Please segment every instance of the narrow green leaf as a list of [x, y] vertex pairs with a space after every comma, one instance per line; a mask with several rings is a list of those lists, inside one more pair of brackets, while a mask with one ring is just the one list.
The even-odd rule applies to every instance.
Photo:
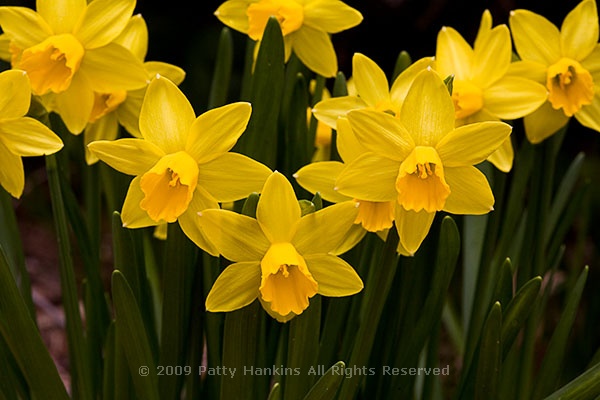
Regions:
[[332, 96], [335, 97], [339, 97], [348, 95], [347, 82], [346, 78], [343, 72], [339, 71], [337, 74], [333, 84]]
[[[286, 139], [281, 142], [278, 150], [280, 159], [277, 164], [282, 166], [281, 171], [285, 176], [290, 176], [299, 169], [310, 162], [314, 149], [314, 140], [310, 141], [308, 134], [308, 129], [306, 111], [309, 106], [307, 87], [307, 83], [302, 74], [298, 74], [295, 80], [289, 106], [288, 120], [286, 121], [284, 138]], [[301, 188], [294, 179], [292, 182], [297, 193]]]
[[223, 27], [220, 34], [217, 52], [215, 59], [215, 67], [208, 100], [208, 109], [210, 109], [224, 105], [227, 103], [228, 93], [233, 63], [233, 42], [231, 32], [228, 27]]
[[112, 291], [115, 310], [117, 335], [120, 341], [125, 354], [137, 396], [141, 398], [150, 400], [159, 399], [158, 385], [156, 364], [153, 358], [145, 327], [134, 295], [126, 279], [120, 271], [115, 270], [112, 275]]
[[267, 400], [280, 400], [281, 398], [281, 385], [277, 382], [275, 382], [272, 387], [269, 393]]
[[396, 78], [407, 68], [412, 64], [412, 61], [411, 57], [407, 51], [403, 50], [402, 50], [397, 57], [392, 78], [391, 82], [395, 81]]
[[500, 270], [500, 274], [498, 278], [496, 287], [494, 293], [494, 299], [502, 304], [509, 304], [509, 303], [513, 296], [513, 276], [512, 263], [508, 257], [503, 264]]
[[479, 351], [475, 384], [475, 399], [482, 399], [484, 398], [489, 399], [494, 398], [497, 393], [502, 360], [501, 358], [502, 354], [501, 331], [502, 325], [502, 313], [500, 303], [496, 301], [489, 314], [483, 329]]
[[488, 215], [466, 215], [463, 220], [463, 231], [462, 252], [463, 256], [462, 291], [462, 303], [463, 329], [467, 331], [469, 322], [471, 318], [471, 313], [474, 302], [475, 290], [480, 266], [488, 219]]
[[115, 333], [115, 324], [113, 320], [108, 328], [106, 340], [104, 347], [104, 354], [102, 390], [102, 400], [113, 400], [115, 397], [115, 391], [120, 389], [116, 387], [115, 372], [116, 353], [115, 348], [116, 344]]
[[251, 193], [246, 199], [243, 205], [241, 213], [244, 215], [249, 216], [253, 218], [256, 218], [256, 211], [258, 203], [260, 196], [258, 193]]
[[343, 380], [345, 375], [339, 371], [344, 371], [345, 365], [343, 361], [339, 361], [328, 369], [325, 373], [315, 384], [304, 398], [304, 400], [332, 400], [336, 398], [337, 391]]
[[577, 377], [557, 391], [545, 398], [545, 400], [592, 400], [597, 399], [600, 394], [600, 363], [598, 363]]

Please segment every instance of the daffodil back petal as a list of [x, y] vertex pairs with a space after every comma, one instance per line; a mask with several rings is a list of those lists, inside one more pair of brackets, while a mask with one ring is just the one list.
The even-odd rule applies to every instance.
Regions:
[[301, 213], [300, 207], [293, 189], [291, 185], [283, 175], [278, 172], [274, 172], [266, 180], [257, 208], [256, 213], [257, 219], [265, 234], [271, 243], [284, 242], [290, 242], [295, 232], [297, 223], [300, 219]]
[[463, 214], [478, 215], [485, 214], [493, 210], [494, 197], [488, 182], [484, 174], [475, 167], [471, 166], [464, 167], [446, 168], [446, 180], [451, 188], [451, 192], [447, 199], [444, 208], [445, 211], [455, 214]]
[[333, 297], [339, 297], [352, 295], [360, 292], [363, 288], [363, 283], [360, 277], [352, 267], [352, 266], [342, 259], [336, 256], [329, 254], [314, 254], [305, 257], [309, 269], [314, 278], [319, 284], [318, 293], [324, 296]]
[[95, 154], [98, 158], [120, 172], [130, 175], [140, 175], [152, 168], [164, 154], [162, 150], [152, 143], [142, 139], [128, 138], [125, 138], [114, 141], [97, 141], [93, 142], [88, 145], [89, 150]]
[[336, 189], [342, 194], [353, 198], [357, 198], [372, 201], [391, 201], [396, 199], [397, 193], [395, 187], [395, 183], [401, 162], [396, 161], [370, 153], [366, 153], [352, 162], [344, 169], [336, 181]]
[[257, 260], [256, 261], [240, 262], [229, 265], [219, 276], [213, 285], [206, 299], [206, 310], [212, 312], [225, 312], [237, 310], [253, 302], [259, 294], [258, 289], [260, 282], [260, 264]]

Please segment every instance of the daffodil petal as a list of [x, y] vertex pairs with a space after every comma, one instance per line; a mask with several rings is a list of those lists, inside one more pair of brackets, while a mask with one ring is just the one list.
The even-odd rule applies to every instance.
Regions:
[[415, 145], [413, 138], [409, 132], [398, 119], [386, 113], [367, 109], [362, 110], [355, 110], [348, 113], [348, 119], [355, 135], [357, 139], [367, 150], [397, 161], [402, 161], [411, 152]]
[[292, 50], [305, 66], [314, 72], [327, 78], [335, 76], [338, 70], [337, 57], [331, 39], [327, 33], [308, 26], [302, 26], [300, 29], [290, 34], [293, 39]]
[[330, 33], [337, 33], [355, 26], [359, 24], [363, 18], [360, 12], [353, 8], [338, 0], [313, 0], [304, 4], [304, 24], [313, 28], [321, 30]]
[[166, 78], [156, 78], [149, 84], [140, 113], [140, 130], [144, 138], [157, 145], [167, 153], [173, 153], [185, 148], [190, 128], [196, 119], [194, 111], [189, 101], [177, 86]]
[[437, 37], [436, 52], [436, 67], [438, 72], [445, 78], [446, 76], [453, 75], [458, 79], [465, 80], [470, 78], [472, 73], [471, 71], [473, 55], [473, 50], [463, 37], [454, 29], [450, 27], [443, 27], [439, 32]]
[[0, 73], [0, 93], [3, 93], [0, 97], [0, 114], [3, 119], [16, 118], [20, 118], [27, 114], [30, 106], [31, 96], [31, 89], [28, 77], [23, 71], [17, 70], [10, 70]]
[[82, 18], [74, 30], [75, 36], [81, 41], [85, 48], [90, 49], [97, 48], [106, 45], [115, 39], [124, 29], [132, 15], [136, 4], [136, 0], [95, 0], [89, 3]]
[[214, 13], [217, 18], [224, 24], [242, 33], [246, 34], [249, 29], [249, 25], [247, 12], [247, 8], [249, 4], [249, 0], [229, 0], [222, 3]]
[[402, 105], [411, 86], [417, 74], [429, 67], [431, 68], [435, 68], [436, 64], [434, 57], [423, 57], [413, 63], [401, 73], [398, 76], [394, 81], [390, 90], [390, 95], [392, 102], [400, 106]]
[[283, 323], [287, 322], [294, 318], [297, 314], [293, 312], [291, 312], [285, 316], [273, 311], [269, 302], [265, 301], [259, 293], [259, 294], [258, 298], [263, 308], [270, 316], [278, 321], [278, 322]]
[[303, 167], [294, 174], [294, 177], [300, 186], [314, 194], [319, 192], [322, 198], [328, 201], [335, 203], [352, 199], [341, 194], [334, 190], [335, 184], [335, 180], [344, 168], [344, 164], [334, 161], [324, 161], [309, 164]]
[[[357, 245], [364, 237], [368, 231], [363, 228], [361, 224], [354, 223], [338, 247], [337, 247], [329, 253], [335, 255], [340, 255], [346, 253]], [[377, 233], [382, 232], [381, 230]]]
[[514, 157], [514, 151], [511, 138], [509, 136], [502, 144], [498, 149], [486, 159], [493, 164], [497, 168], [501, 171], [506, 173], [510, 171], [512, 168]]
[[229, 151], [235, 144], [240, 136], [244, 131], [249, 121], [252, 109], [250, 103], [244, 102], [235, 103], [212, 109], [200, 115], [193, 123], [186, 144], [186, 150], [194, 159], [200, 163], [205, 163], [214, 159], [224, 153]]
[[260, 262], [256, 261], [250, 262], [240, 262], [229, 265], [218, 277], [211, 289], [206, 300], [206, 310], [212, 312], [227, 312], [239, 309], [253, 302], [258, 297], [261, 278]]
[[484, 91], [483, 95], [485, 107], [490, 113], [503, 120], [511, 120], [520, 118], [534, 111], [542, 105], [547, 99], [547, 90], [545, 86], [531, 80], [518, 77], [507, 77], [503, 78]]
[[563, 52], [563, 56], [577, 60], [582, 60], [590, 54], [594, 50], [598, 43], [599, 35], [599, 30], [598, 13], [595, 0], [583, 0], [571, 11], [567, 15], [562, 24], [560, 34], [560, 44]]
[[118, 138], [119, 128], [119, 124], [117, 118], [116, 113], [109, 113], [95, 122], [87, 125], [84, 131], [84, 137], [85, 155], [87, 164], [91, 165], [99, 161], [98, 157], [93, 153], [90, 150], [87, 146], [92, 142], [102, 140], [113, 141]]
[[86, 8], [87, 4], [86, 0], [59, 0], [55, 1], [36, 1], [36, 11], [51, 26], [54, 33], [63, 33], [72, 32], [75, 25]]
[[318, 294], [330, 297], [340, 297], [352, 295], [361, 291], [364, 287], [361, 279], [352, 266], [342, 259], [334, 255], [326, 254], [311, 254], [304, 257], [310, 272], [318, 283]]
[[155, 226], [159, 223], [150, 218], [146, 211], [140, 207], [140, 203], [144, 197], [144, 193], [141, 189], [140, 184], [141, 177], [135, 177], [130, 183], [123, 205], [121, 215], [123, 226], [132, 229], [151, 226]]
[[474, 48], [478, 48], [485, 39], [487, 35], [491, 32], [492, 26], [492, 17], [490, 12], [487, 8], [482, 14], [482, 17], [480, 21], [480, 25], [476, 36], [474, 44]]
[[337, 124], [338, 118], [346, 116], [347, 112], [351, 110], [364, 108], [368, 106], [361, 98], [354, 96], [342, 96], [323, 100], [317, 103], [312, 110], [313, 114], [317, 120], [326, 124], [333, 129], [337, 129]]
[[145, 21], [141, 14], [137, 14], [130, 18], [126, 26], [123, 30], [113, 42], [122, 46], [129, 50], [136, 58], [142, 60], [146, 57], [148, 46], [148, 29]]
[[32, 118], [25, 117], [16, 119], [6, 120], [0, 122], [0, 139], [9, 150], [13, 153], [20, 156], [36, 156], [52, 154], [63, 148], [63, 141], [52, 131], [42, 123]]
[[182, 83], [186, 75], [185, 71], [181, 68], [175, 65], [163, 62], [153, 61], [148, 61], [144, 63], [145, 69], [149, 72], [149, 76], [153, 77], [158, 74], [167, 78], [177, 85]]
[[218, 256], [219, 253], [216, 247], [204, 232], [198, 222], [198, 213], [214, 209], [219, 209], [219, 204], [213, 197], [200, 186], [196, 186], [192, 199], [188, 206], [187, 210], [183, 214], [179, 216], [178, 221], [181, 228], [185, 235], [204, 251], [214, 256]]
[[2, 161], [2, 168], [0, 168], [0, 185], [10, 194], [15, 198], [19, 198], [23, 192], [25, 179], [24, 178], [24, 170], [21, 157], [11, 152], [4, 144], [2, 140], [0, 140], [0, 158]]
[[381, 102], [389, 101], [389, 85], [385, 74], [377, 64], [369, 58], [359, 53], [355, 53], [352, 59], [352, 72], [357, 91], [360, 97], [371, 107], [376, 107]]
[[507, 72], [507, 76], [518, 77], [532, 80], [545, 85], [547, 77], [547, 66], [541, 63], [532, 61], [522, 60], [524, 61], [516, 61], [511, 63]]
[[357, 138], [347, 118], [340, 118], [337, 125], [336, 146], [339, 154], [344, 163], [348, 163], [357, 158], [365, 152], [365, 146], [363, 146]]
[[330, 253], [339, 246], [356, 219], [358, 211], [356, 202], [350, 200], [329, 206], [301, 218], [295, 235], [292, 240], [292, 243], [300, 254], [307, 254]]
[[503, 122], [493, 121], [483, 122], [465, 125], [455, 129], [440, 140], [436, 148], [437, 152], [443, 163], [444, 167], [468, 166], [477, 164], [483, 161], [491, 154], [498, 149], [510, 134], [512, 129], [511, 126]]
[[416, 145], [425, 146], [435, 146], [441, 137], [454, 128], [455, 120], [455, 108], [446, 86], [437, 73], [430, 69], [422, 71], [418, 74], [406, 97], [400, 113], [400, 120], [406, 129], [412, 136]]
[[234, 262], [247, 261], [254, 261], [261, 260], [269, 248], [270, 243], [263, 233], [256, 219], [227, 210], [209, 209], [201, 212], [197, 218], [197, 222], [200, 227], [210, 239], [220, 254], [224, 257]]
[[524, 117], [525, 132], [528, 139], [531, 143], [536, 144], [541, 142], [558, 131], [561, 128], [566, 125], [570, 118], [565, 115], [562, 110], [554, 110], [550, 102], [546, 102], [532, 113]]
[[143, 101], [143, 99], [146, 89], [144, 88], [128, 92], [125, 100], [115, 111], [120, 125], [122, 125], [129, 134], [137, 138], [143, 138], [139, 129], [139, 117]]
[[473, 79], [481, 88], [485, 88], [492, 84], [505, 75], [511, 62], [512, 52], [512, 45], [509, 31], [507, 25], [500, 25], [491, 30], [478, 44], [474, 49], [473, 63], [472, 67]]
[[429, 232], [430, 229], [435, 216], [435, 212], [430, 213], [423, 210], [418, 212], [406, 210], [400, 205], [397, 204], [395, 212], [395, 221], [398, 232], [400, 244], [399, 245], [407, 252], [409, 256], [414, 256], [414, 255]]
[[11, 58], [11, 54], [9, 49], [11, 40], [5, 33], [1, 33], [0, 36], [0, 59], [4, 61], [10, 62]]
[[297, 224], [301, 216], [301, 210], [293, 189], [291, 185], [284, 175], [278, 172], [274, 172], [266, 181], [258, 203], [256, 213], [258, 221], [263, 231], [271, 243], [286, 242], [290, 242], [295, 233]]
[[[147, 84], [147, 73], [142, 62], [135, 57], [126, 49], [116, 44], [109, 44], [100, 48], [91, 50], [87, 50], [80, 67], [89, 79], [92, 89], [97, 92], [104, 93], [109, 93], [116, 90], [131, 90], [143, 87]], [[115, 69], [115, 65], [120, 66]]]
[[88, 147], [98, 158], [117, 170], [125, 174], [132, 175], [142, 175], [154, 166], [165, 153], [155, 145], [143, 139], [129, 138], [125, 138], [114, 141], [96, 141], [89, 144]]
[[29, 8], [25, 7], [17, 7], [5, 6], [0, 8], [0, 24], [4, 33], [9, 34], [11, 38], [19, 48], [24, 49], [35, 45], [41, 42], [53, 34], [52, 29], [40, 14]]
[[265, 181], [271, 174], [272, 172], [268, 167], [246, 156], [236, 153], [230, 153], [222, 154], [215, 159], [199, 166], [198, 184], [208, 191], [218, 202], [227, 202], [239, 200], [246, 197], [251, 193], [261, 191]]
[[493, 210], [494, 197], [489, 184], [485, 175], [474, 166], [469, 166], [465, 167], [445, 168], [446, 180], [452, 191], [446, 200], [444, 211], [455, 214], [465, 214], [478, 215], [485, 214]]
[[546, 65], [554, 64], [560, 57], [560, 35], [557, 27], [542, 16], [527, 10], [520, 9], [511, 12], [509, 19], [509, 23], [516, 49], [521, 59], [532, 61]]
[[600, 97], [594, 96], [591, 104], [583, 107], [580, 111], [574, 114], [575, 118], [583, 125], [600, 133]]
[[89, 121], [94, 102], [94, 95], [93, 91], [89, 85], [89, 81], [81, 74], [76, 74], [73, 79], [68, 89], [64, 92], [57, 94], [51, 94], [54, 110], [58, 113], [70, 132], [77, 135], [82, 132]]
[[371, 201], [391, 201], [396, 199], [397, 195], [395, 184], [399, 172], [400, 162], [396, 161], [370, 153], [366, 153], [349, 164], [342, 172], [336, 181], [337, 190], [342, 194], [351, 197]]

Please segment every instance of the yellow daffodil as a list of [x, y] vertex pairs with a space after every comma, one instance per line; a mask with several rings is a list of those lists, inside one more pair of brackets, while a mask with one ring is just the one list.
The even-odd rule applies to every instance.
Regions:
[[101, 160], [123, 173], [134, 176], [125, 199], [121, 216], [125, 227], [136, 228], [178, 221], [185, 234], [201, 248], [214, 255], [219, 254], [195, 223], [197, 213], [208, 208], [219, 208], [219, 202], [238, 201], [253, 192], [259, 192], [270, 173], [269, 168], [243, 155], [229, 152], [245, 129], [251, 114], [251, 107], [249, 103], [240, 102], [213, 109], [197, 117], [188, 100], [175, 84], [163, 77], [158, 77], [150, 83], [141, 109], [139, 127], [143, 138], [126, 138], [113, 141], [98, 141], [90, 143], [87, 147]]
[[[457, 31], [449, 27], [442, 28], [438, 34], [436, 53], [436, 68], [442, 78], [454, 75], [452, 97], [454, 103], [457, 126], [475, 122], [499, 120], [511, 120], [520, 118], [533, 112], [545, 102], [547, 95], [546, 88], [533, 80], [522, 77], [507, 75], [512, 59], [512, 50], [510, 33], [506, 25], [500, 25], [492, 28], [492, 15], [486, 10], [482, 16], [480, 26], [473, 49]], [[491, 154], [488, 160], [503, 172], [508, 172], [512, 167], [514, 153], [510, 136], [497, 151]]]
[[451, 97], [444, 83], [437, 73], [427, 68], [417, 76], [406, 97], [398, 119], [388, 114], [370, 110], [354, 110], [348, 113], [348, 119], [357, 138], [367, 151], [350, 162], [339, 175], [336, 181], [336, 190], [347, 196], [375, 202], [394, 202], [395, 223], [400, 239], [398, 252], [407, 255], [413, 255], [427, 235], [436, 212], [441, 211], [457, 214], [485, 214], [493, 209], [494, 198], [487, 179], [475, 166], [497, 150], [510, 134], [511, 126], [503, 122], [491, 121], [475, 123], [455, 128], [455, 108]]
[[257, 205], [256, 219], [225, 210], [207, 210], [200, 213], [199, 224], [221, 254], [234, 263], [227, 267], [216, 280], [206, 300], [207, 311], [218, 312], [232, 311], [244, 307], [258, 298], [266, 311], [280, 322], [285, 322], [302, 313], [309, 305], [309, 299], [317, 294], [333, 297], [347, 296], [359, 292], [363, 287], [361, 279], [350, 265], [336, 255], [334, 250], [343, 239], [356, 217], [356, 207], [350, 202], [333, 205], [301, 217], [301, 210], [291, 185], [281, 173], [274, 172], [266, 181]]
[[415, 62], [397, 77], [390, 88], [385, 74], [374, 61], [360, 53], [355, 53], [352, 60], [353, 71], [352, 76], [352, 83], [355, 93], [323, 100], [316, 104], [313, 109], [313, 113], [317, 119], [335, 129], [338, 118], [346, 115], [350, 110], [361, 109], [370, 109], [388, 113], [397, 116], [411, 84], [417, 74], [424, 69], [434, 64], [434, 60], [431, 56], [423, 58]]
[[0, 185], [14, 197], [19, 198], [24, 190], [24, 169], [22, 161], [22, 156], [36, 156], [52, 154], [60, 150], [63, 146], [61, 139], [42, 123], [32, 118], [25, 116], [29, 110], [31, 98], [31, 89], [29, 80], [25, 71], [15, 70], [11, 70], [0, 73]]
[[547, 102], [532, 114], [524, 118], [525, 131], [528, 138], [532, 143], [538, 143], [552, 135], [569, 121], [572, 116], [583, 125], [600, 132], [600, 99], [598, 88], [600, 84], [600, 57], [598, 12], [595, 0], [583, 0], [565, 18], [560, 30], [544, 17], [527, 10], [518, 10], [511, 12], [509, 23], [517, 52], [522, 60], [514, 63], [513, 73], [529, 77], [545, 85], [548, 91]]
[[339, 0], [229, 0], [220, 5], [214, 13], [220, 21], [231, 28], [248, 35], [252, 39], [260, 43], [268, 20], [272, 16], [276, 17], [280, 24], [284, 40], [285, 52], [286, 62], [293, 51], [306, 67], [316, 73], [326, 77], [334, 77], [338, 70], [336, 54], [329, 35], [357, 26], [362, 20], [362, 14]]
[[[141, 137], [139, 130], [139, 115], [146, 87], [139, 89], [127, 91], [123, 90], [109, 93], [95, 93], [95, 101], [89, 121], [84, 131], [84, 145], [99, 140], [114, 140], [118, 137], [119, 126], [123, 126], [133, 137]], [[142, 16], [138, 14], [132, 17], [124, 30], [114, 42], [130, 50], [139, 60], [144, 61], [147, 52], [148, 40], [148, 29]], [[164, 62], [144, 62], [148, 82], [158, 74], [167, 78], [178, 85], [184, 80], [185, 73], [181, 68]], [[86, 163], [92, 164], [98, 161], [97, 157], [86, 148]]]
[[88, 3], [84, 0], [37, 0], [37, 12], [25, 7], [0, 7], [0, 26], [10, 41], [11, 64], [13, 68], [25, 70], [29, 75], [33, 94], [43, 96], [43, 104], [50, 110], [59, 114], [71, 133], [78, 134], [84, 129], [92, 114], [95, 101], [94, 93], [112, 93], [140, 88], [146, 84], [147, 76], [141, 61], [122, 46], [114, 42], [128, 23], [135, 7], [135, 0], [94, 0]]

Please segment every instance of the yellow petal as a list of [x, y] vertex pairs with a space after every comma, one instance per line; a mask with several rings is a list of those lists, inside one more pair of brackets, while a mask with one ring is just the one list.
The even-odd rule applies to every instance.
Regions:
[[412, 135], [402, 123], [396, 118], [386, 113], [365, 109], [363, 110], [355, 110], [348, 113], [348, 119], [355, 135], [357, 139], [367, 150], [396, 161], [401, 161], [407, 156], [415, 145]]
[[55, 33], [61, 33], [72, 32], [75, 25], [86, 8], [88, 3], [84, 0], [58, 0], [54, 1], [36, 1], [36, 10], [52, 28]]
[[371, 107], [377, 107], [379, 103], [389, 102], [389, 85], [385, 74], [377, 64], [369, 58], [359, 53], [355, 53], [352, 59], [352, 72], [358, 95]]
[[512, 54], [512, 45], [509, 31], [507, 25], [500, 25], [495, 28], [480, 41], [474, 50], [472, 70], [474, 82], [484, 89], [504, 76], [508, 69], [511, 62]]
[[490, 12], [487, 8], [482, 14], [478, 31], [474, 44], [474, 48], [480, 47], [480, 44], [491, 31], [492, 27], [492, 17]]
[[132, 175], [141, 175], [150, 169], [157, 163], [159, 159], [165, 155], [163, 151], [155, 145], [143, 139], [126, 138], [113, 141], [97, 141], [89, 144], [88, 147], [97, 157], [115, 169], [125, 174]]
[[454, 128], [455, 120], [455, 108], [446, 86], [438, 74], [432, 70], [428, 69], [419, 73], [409, 91], [401, 110], [400, 119], [403, 125], [413, 138], [416, 145], [425, 146], [435, 146], [441, 137]]
[[531, 80], [518, 77], [512, 77], [506, 76], [485, 90], [483, 94], [485, 109], [493, 115], [500, 119], [507, 120], [511, 120], [520, 118], [534, 111], [542, 105], [547, 99], [547, 89], [542, 85]]
[[116, 39], [113, 42], [118, 44], [129, 50], [137, 58], [143, 61], [145, 59], [148, 47], [148, 29], [145, 21], [141, 14], [137, 14], [130, 18], [126, 26]]
[[454, 75], [458, 79], [469, 79], [472, 75], [472, 67], [473, 51], [471, 47], [459, 33], [454, 29], [450, 27], [443, 27], [439, 32], [437, 37], [436, 52], [436, 68], [443, 77], [450, 75]]
[[364, 146], [359, 142], [347, 118], [339, 118], [338, 123], [336, 141], [336, 146], [339, 154], [344, 163], [348, 163], [354, 160], [364, 153]]
[[324, 254], [329, 253], [338, 247], [353, 224], [358, 213], [357, 204], [353, 201], [347, 201], [328, 206], [316, 212], [308, 214], [301, 218], [296, 233], [292, 239], [292, 243], [299, 253], [304, 255], [313, 254]]
[[322, 100], [316, 104], [312, 111], [314, 116], [321, 122], [325, 123], [333, 129], [337, 129], [337, 118], [346, 116], [347, 112], [351, 110], [364, 108], [368, 106], [361, 98], [354, 96], [343, 96]]
[[483, 122], [466, 125], [457, 128], [441, 139], [436, 148], [445, 168], [450, 167], [474, 165], [483, 161], [491, 154], [498, 149], [510, 134], [512, 130], [511, 126], [503, 122], [491, 121]]
[[139, 203], [144, 199], [144, 194], [141, 189], [140, 184], [141, 177], [136, 177], [131, 182], [124, 201], [121, 214], [121, 218], [123, 223], [123, 227], [134, 229], [139, 228], [158, 225], [158, 223], [149, 217], [146, 211], [142, 210]]
[[592, 76], [596, 86], [600, 85], [600, 44], [598, 44], [590, 54], [583, 60], [581, 62], [582, 67], [586, 69]]
[[[33, 46], [43, 41], [49, 36], [53, 34], [53, 30], [42, 17], [32, 9], [24, 7], [15, 7], [5, 6], [0, 8], [0, 24], [4, 33], [8, 34], [15, 43], [19, 49], [24, 49]], [[52, 6], [55, 7], [54, 3]]]
[[112, 41], [123, 31], [132, 15], [136, 4], [136, 0], [94, 0], [88, 4], [82, 17], [75, 27], [73, 32], [88, 50], [106, 45]]
[[94, 141], [105, 140], [111, 142], [118, 138], [117, 137], [119, 132], [119, 122], [118, 124], [116, 113], [109, 113], [95, 122], [87, 125], [84, 131], [84, 141], [86, 162], [89, 166], [100, 160], [95, 154], [91, 152], [87, 146]]
[[148, 76], [154, 77], [158, 74], [167, 78], [177, 85], [181, 84], [184, 79], [186, 75], [185, 71], [181, 68], [175, 65], [163, 62], [153, 61], [148, 61], [143, 64], [145, 68], [148, 72]]
[[200, 115], [193, 123], [186, 144], [186, 151], [194, 157], [198, 163], [205, 163], [214, 159], [232, 148], [246, 128], [252, 111], [250, 103], [244, 102], [239, 102], [212, 109]]
[[81, 64], [81, 70], [89, 80], [90, 84], [94, 91], [104, 93], [108, 93], [119, 90], [132, 90], [145, 87], [147, 83], [147, 73], [142, 62], [127, 50], [120, 46], [113, 43], [97, 49], [87, 50]]
[[239, 309], [253, 302], [257, 297], [259, 293], [258, 289], [260, 285], [260, 263], [256, 261], [251, 262], [241, 262], [232, 264], [225, 269], [218, 277], [211, 289], [206, 300], [206, 310], [212, 312], [227, 312]]
[[259, 293], [259, 297], [258, 298], [263, 308], [270, 316], [278, 321], [278, 322], [283, 323], [287, 322], [294, 318], [296, 315], [295, 313], [291, 312], [285, 315], [282, 315], [272, 310], [270, 303], [265, 301]]
[[166, 78], [156, 78], [149, 84], [140, 113], [140, 130], [144, 138], [155, 144], [167, 153], [172, 153], [185, 148], [190, 128], [196, 119], [194, 111], [189, 101], [177, 86]]
[[336, 182], [337, 190], [342, 194], [354, 198], [371, 201], [391, 201], [396, 199], [397, 193], [395, 187], [395, 183], [401, 162], [392, 160], [370, 153], [366, 153], [352, 162], [341, 173]]
[[386, 230], [392, 227], [394, 219], [394, 210], [396, 202], [392, 201], [388, 202], [372, 202], [360, 200], [357, 200], [359, 212], [354, 224], [360, 224], [366, 231], [375, 232]]
[[221, 4], [215, 12], [215, 16], [224, 24], [236, 30], [245, 34], [248, 32], [249, 26], [247, 11], [249, 0], [228, 0]]
[[204, 232], [198, 223], [199, 213], [212, 209], [218, 209], [219, 205], [214, 198], [200, 186], [196, 186], [195, 192], [187, 209], [178, 219], [179, 224], [182, 230], [188, 238], [194, 242], [198, 247], [213, 256], [218, 256], [219, 252], [216, 247]]
[[0, 185], [10, 194], [15, 198], [19, 198], [23, 192], [25, 179], [24, 178], [24, 170], [21, 157], [13, 153], [4, 145], [2, 140], [0, 140]]
[[0, 139], [9, 150], [13, 153], [20, 156], [38, 156], [52, 154], [60, 150], [63, 146], [62, 140], [52, 131], [42, 123], [32, 118], [26, 117], [16, 119], [0, 120]]
[[294, 177], [300, 186], [314, 194], [319, 192], [323, 199], [335, 203], [352, 199], [347, 196], [342, 195], [334, 190], [336, 179], [345, 166], [342, 163], [334, 161], [324, 161], [309, 164], [303, 167], [294, 174]]
[[257, 261], [262, 259], [270, 246], [270, 243], [263, 233], [256, 219], [227, 210], [208, 209], [201, 212], [197, 218], [197, 224], [214, 245], [220, 254], [227, 259], [235, 262], [246, 261]]
[[336, 256], [328, 254], [324, 255], [312, 255], [304, 256], [309, 270], [318, 283], [318, 294], [330, 297], [340, 297], [352, 295], [360, 292], [363, 288], [363, 283], [360, 277], [352, 267], [347, 262]]
[[435, 68], [436, 63], [434, 57], [423, 57], [412, 64], [401, 73], [394, 81], [390, 90], [391, 101], [396, 104], [401, 108], [409, 89], [418, 73], [428, 68]]
[[562, 110], [555, 110], [549, 102], [546, 102], [532, 113], [524, 117], [525, 132], [528, 139], [531, 143], [536, 144], [541, 142], [558, 131], [561, 128], [566, 125], [569, 120]]
[[353, 224], [341, 243], [337, 248], [329, 253], [335, 255], [340, 255], [345, 253], [353, 248], [363, 239], [367, 232], [360, 224]]
[[304, 24], [313, 28], [330, 33], [337, 33], [355, 26], [359, 24], [363, 18], [360, 12], [353, 8], [338, 0], [313, 0], [304, 4]]
[[476, 215], [485, 214], [493, 210], [494, 197], [486, 177], [475, 167], [469, 166], [465, 167], [446, 168], [446, 179], [451, 189], [451, 193], [446, 200], [444, 211], [456, 214], [467, 214]]
[[124, 102], [117, 108], [116, 112], [119, 123], [125, 128], [130, 135], [137, 138], [143, 138], [139, 129], [139, 118], [145, 92], [147, 88], [143, 88], [127, 92], [127, 96]]
[[491, 163], [502, 172], [509, 172], [512, 168], [514, 157], [514, 152], [511, 139], [509, 136], [495, 152], [490, 155], [487, 159]]
[[521, 59], [549, 65], [557, 61], [561, 57], [559, 32], [556, 26], [542, 16], [527, 10], [520, 9], [511, 12], [509, 19], [509, 23], [516, 49]]
[[417, 212], [405, 210], [401, 205], [397, 205], [395, 219], [401, 247], [411, 256], [414, 255], [429, 232], [432, 223], [435, 216], [435, 212], [431, 213], [424, 211]]
[[524, 78], [540, 83], [545, 84], [547, 77], [547, 65], [540, 63], [532, 61], [528, 61], [516, 61], [511, 63], [507, 72], [507, 76], [517, 77]]
[[337, 58], [331, 39], [327, 33], [308, 26], [302, 26], [301, 28], [289, 35], [293, 41], [292, 50], [304, 65], [312, 71], [326, 78], [334, 77], [338, 71]]
[[598, 13], [595, 0], [583, 0], [566, 16], [561, 27], [560, 38], [560, 43], [563, 56], [579, 61], [584, 59], [594, 50], [598, 43], [599, 35], [599, 30]]
[[296, 231], [296, 227], [301, 215], [301, 210], [293, 189], [291, 185], [284, 175], [278, 172], [274, 172], [267, 179], [258, 203], [256, 213], [257, 219], [263, 231], [271, 243], [284, 242], [290, 242]]
[[0, 96], [0, 118], [5, 119], [16, 118], [23, 117], [29, 111], [31, 96], [31, 87], [27, 76], [24, 71], [16, 70], [9, 70], [4, 72], [0, 73], [0, 92], [3, 96]]
[[600, 97], [595, 96], [592, 101], [590, 105], [582, 107], [582, 109], [574, 115], [577, 120], [583, 125], [600, 133]]
[[69, 87], [66, 91], [56, 94], [51, 94], [54, 110], [58, 113], [70, 132], [77, 135], [83, 131], [89, 120], [94, 103], [94, 93], [92, 89], [89, 85], [88, 80], [77, 74], [73, 78]]

